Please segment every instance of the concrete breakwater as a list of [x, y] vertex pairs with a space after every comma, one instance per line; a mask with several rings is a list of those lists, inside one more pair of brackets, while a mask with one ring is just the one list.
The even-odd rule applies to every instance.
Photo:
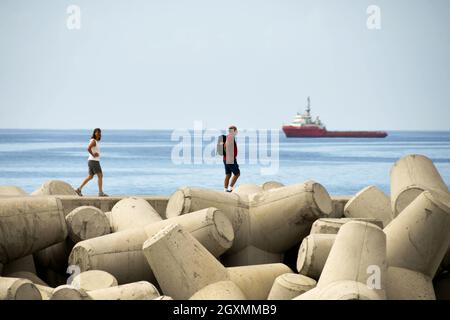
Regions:
[[270, 180], [262, 185], [242, 184], [231, 194], [203, 188], [183, 187], [170, 196], [141, 196], [79, 197], [67, 183], [56, 180], [48, 181], [29, 196], [17, 186], [0, 186], [0, 299], [67, 300], [194, 299], [293, 299], [297, 300], [314, 299], [450, 299], [450, 192], [431, 160], [421, 155], [407, 155], [393, 164], [391, 172], [391, 194], [387, 195], [375, 186], [368, 186], [353, 195], [330, 196], [322, 184], [311, 180], [290, 185]]

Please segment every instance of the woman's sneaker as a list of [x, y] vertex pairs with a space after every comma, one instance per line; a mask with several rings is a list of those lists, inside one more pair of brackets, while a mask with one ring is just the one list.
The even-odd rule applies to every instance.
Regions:
[[99, 192], [98, 195], [100, 197], [108, 197], [108, 195], [103, 192]]
[[76, 191], [77, 195], [81, 197], [82, 196], [83, 196], [81, 192], [81, 189], [77, 188], [76, 190], [75, 188], [75, 193]]

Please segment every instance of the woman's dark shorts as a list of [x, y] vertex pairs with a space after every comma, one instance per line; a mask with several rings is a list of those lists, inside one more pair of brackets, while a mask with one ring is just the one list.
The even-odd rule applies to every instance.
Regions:
[[239, 175], [240, 173], [239, 165], [237, 163], [236, 159], [235, 159], [233, 164], [228, 164], [227, 165], [226, 160], [223, 160], [225, 168], [225, 171], [226, 175], [231, 175], [232, 172], [235, 175]]
[[99, 161], [91, 160], [90, 160], [88, 161], [89, 175], [93, 176], [100, 173], [101, 175], [102, 171]]

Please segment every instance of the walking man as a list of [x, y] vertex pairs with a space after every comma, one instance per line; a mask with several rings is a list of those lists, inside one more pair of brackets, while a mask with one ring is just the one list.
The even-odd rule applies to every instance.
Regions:
[[[236, 145], [235, 137], [237, 134], [237, 130], [236, 126], [229, 126], [228, 133], [224, 147], [224, 153], [223, 160], [225, 168], [225, 172], [224, 189], [225, 192], [232, 192], [235, 185], [240, 175], [240, 171], [239, 166], [236, 159], [238, 152], [237, 143]], [[233, 175], [232, 179], [230, 177]], [[230, 184], [230, 178], [231, 182]]]
[[101, 128], [95, 128], [91, 137], [87, 150], [89, 154], [88, 163], [88, 176], [84, 180], [80, 186], [80, 187], [75, 190], [78, 195], [83, 196], [81, 191], [84, 186], [91, 180], [92, 180], [94, 175], [97, 175], [98, 181], [98, 196], [103, 197], [107, 196], [103, 191], [103, 177], [102, 170], [100, 164], [100, 149], [99, 142], [101, 139]]

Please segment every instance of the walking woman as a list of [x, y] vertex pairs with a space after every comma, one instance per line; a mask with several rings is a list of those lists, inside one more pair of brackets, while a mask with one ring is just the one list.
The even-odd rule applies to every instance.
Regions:
[[79, 196], [83, 196], [81, 191], [84, 186], [91, 180], [92, 180], [94, 175], [97, 175], [98, 181], [98, 189], [99, 191], [98, 196], [103, 197], [109, 196], [103, 192], [103, 180], [102, 182], [103, 177], [102, 170], [100, 164], [100, 148], [99, 143], [101, 139], [101, 128], [95, 128], [89, 143], [87, 150], [89, 154], [88, 163], [88, 167], [89, 171], [88, 175], [84, 180], [80, 186], [80, 187], [76, 189], [76, 192]]

